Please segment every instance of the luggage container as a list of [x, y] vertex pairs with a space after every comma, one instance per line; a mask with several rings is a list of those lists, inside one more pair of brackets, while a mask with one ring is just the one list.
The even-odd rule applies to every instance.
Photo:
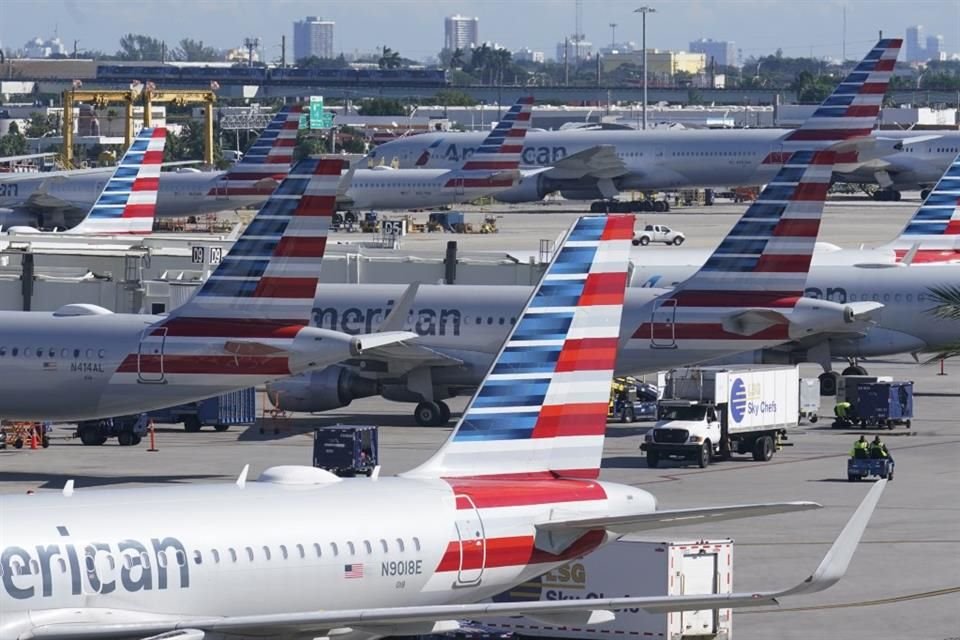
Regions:
[[313, 466], [327, 470], [341, 477], [352, 477], [358, 475], [371, 476], [378, 463], [378, 428], [374, 426], [355, 426], [337, 425], [314, 430]]
[[799, 385], [799, 416], [800, 420], [806, 420], [813, 425], [818, 421], [818, 415], [820, 408], [820, 382], [819, 378], [801, 378]]
[[895, 381], [893, 382], [862, 382], [857, 385], [856, 401], [851, 401], [855, 408], [856, 418], [862, 427], [872, 426], [885, 427], [892, 430], [897, 424], [902, 424], [911, 429], [913, 413], [913, 381]]

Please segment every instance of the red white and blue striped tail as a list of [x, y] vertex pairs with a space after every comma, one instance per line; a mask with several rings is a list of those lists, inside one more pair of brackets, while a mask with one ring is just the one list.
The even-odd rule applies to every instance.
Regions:
[[114, 172], [85, 218], [77, 225], [63, 232], [70, 234], [93, 235], [112, 235], [127, 234], [146, 235], [152, 233], [167, 130], [163, 128], [144, 128], [138, 134], [119, 162]]
[[597, 478], [600, 468], [609, 396], [616, 356], [634, 222], [633, 215], [581, 217], [569, 232], [453, 433], [436, 455], [408, 475], [433, 477], [534, 478]]
[[510, 187], [518, 176], [517, 172], [520, 166], [525, 136], [530, 127], [533, 102], [533, 97], [521, 97], [517, 101], [501, 119], [476, 150], [462, 163], [461, 167], [450, 172], [451, 177], [446, 186], [451, 187], [469, 188]]
[[209, 325], [210, 335], [225, 337], [266, 337], [260, 332], [296, 331], [308, 324], [324, 255], [329, 225], [333, 213], [342, 164], [341, 159], [319, 159], [307, 158], [298, 162], [249, 224], [217, 268], [189, 301], [174, 310], [162, 324], [173, 332], [174, 326], [187, 329], [191, 335]]
[[939, 263], [960, 261], [960, 156], [958, 156], [944, 174], [894, 242], [886, 246], [896, 252], [897, 260], [901, 260], [916, 247], [911, 258], [911, 263]]
[[881, 39], [834, 91], [802, 126], [785, 137], [783, 142], [790, 143], [787, 148], [817, 148], [852, 138], [869, 136], [877, 121], [903, 39]]
[[258, 138], [245, 153], [242, 159], [231, 167], [216, 184], [209, 195], [239, 196], [260, 195], [268, 196], [287, 175], [292, 164], [300, 117], [303, 112], [303, 107], [299, 105], [288, 105], [281, 109], [262, 132]]
[[697, 272], [676, 288], [671, 296], [677, 307], [717, 308], [746, 307], [791, 307], [803, 293], [816, 241], [836, 154], [829, 150], [795, 152]]

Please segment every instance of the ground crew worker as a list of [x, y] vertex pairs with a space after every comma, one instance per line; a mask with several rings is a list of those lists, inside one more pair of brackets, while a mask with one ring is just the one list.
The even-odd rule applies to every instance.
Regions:
[[869, 457], [868, 449], [869, 445], [865, 438], [862, 434], [859, 439], [854, 444], [850, 454], [851, 458], [863, 459]]
[[870, 445], [869, 451], [870, 453], [870, 458], [875, 459], [881, 459], [890, 457], [887, 449], [885, 443], [882, 442], [879, 436], [876, 436]]
[[834, 411], [837, 418], [841, 420], [846, 421], [850, 410], [852, 406], [850, 402], [844, 401], [836, 404]]

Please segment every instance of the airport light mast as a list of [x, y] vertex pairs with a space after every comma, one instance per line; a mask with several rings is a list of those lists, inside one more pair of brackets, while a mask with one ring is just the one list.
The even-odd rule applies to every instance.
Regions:
[[642, 116], [642, 129], [647, 129], [647, 104], [648, 80], [647, 59], [646, 36], [646, 18], [648, 13], [655, 13], [657, 9], [647, 6], [643, 6], [634, 10], [635, 13], [641, 13], [642, 17], [642, 56], [643, 78], [643, 93]]

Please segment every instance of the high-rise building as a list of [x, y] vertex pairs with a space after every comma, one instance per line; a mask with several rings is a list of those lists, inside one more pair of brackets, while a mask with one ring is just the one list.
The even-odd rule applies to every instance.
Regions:
[[444, 48], [453, 51], [459, 48], [465, 50], [479, 46], [479, 32], [478, 25], [479, 21], [477, 17], [469, 17], [458, 15], [445, 17], [444, 27]]
[[923, 41], [923, 25], [910, 26], [906, 28], [905, 49], [905, 60], [908, 62], [922, 62], [926, 60], [925, 44]]
[[943, 46], [944, 40], [943, 35], [936, 35], [934, 36], [928, 36], [926, 40], [926, 47], [925, 56], [926, 60], [936, 60], [938, 61], [946, 59], [946, 53]]
[[334, 58], [334, 21], [324, 20], [315, 16], [308, 16], [302, 21], [293, 22], [293, 47], [294, 61], [313, 56], [320, 58]]
[[731, 41], [715, 41], [711, 39], [702, 39], [690, 42], [689, 49], [691, 53], [701, 53], [705, 54], [708, 66], [712, 58], [717, 66], [732, 66], [736, 64], [735, 51], [735, 43]]
[[556, 60], [561, 63], [564, 62], [565, 54], [568, 62], [573, 64], [579, 61], [590, 59], [593, 57], [593, 47], [592, 43], [576, 36], [572, 36], [563, 42], [558, 42], [556, 46]]

